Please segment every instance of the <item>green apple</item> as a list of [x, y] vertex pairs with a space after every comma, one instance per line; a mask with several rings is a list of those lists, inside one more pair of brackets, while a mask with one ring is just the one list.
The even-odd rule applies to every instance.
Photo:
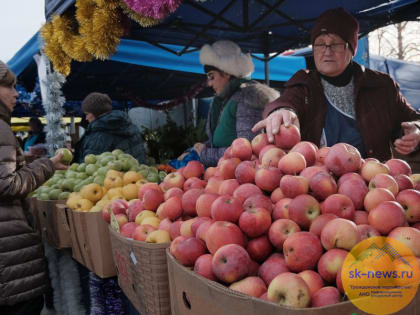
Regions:
[[64, 176], [66, 174], [66, 170], [56, 170], [54, 174], [55, 175], [60, 175], [60, 174]]
[[96, 172], [98, 168], [98, 166], [94, 164], [88, 164], [86, 167], [86, 171], [85, 169], [86, 174], [90, 175], [91, 176], [96, 173]]
[[159, 181], [159, 177], [157, 171], [156, 173], [154, 172], [149, 172], [146, 178], [147, 181], [151, 182], [155, 182], [155, 183]]
[[108, 156], [112, 156], [112, 153], [108, 151], [102, 153], [98, 156], [101, 158]]
[[67, 172], [65, 177], [68, 178], [77, 178], [78, 174], [78, 173], [73, 171], [69, 171]]
[[58, 200], [59, 198], [60, 193], [62, 193], [62, 190], [58, 189], [53, 189], [49, 192], [48, 197], [49, 195], [49, 200]]
[[99, 175], [95, 177], [93, 181], [95, 183], [101, 186], [103, 186], [105, 178], [104, 176]]
[[67, 200], [70, 194], [71, 193], [66, 191], [61, 193], [60, 193], [58, 197], [60, 201], [61, 200]]
[[79, 163], [72, 163], [68, 169], [68, 170], [77, 171], [77, 169], [79, 165]]
[[128, 159], [124, 159], [122, 160], [118, 160], [121, 164], [122, 165], [122, 169], [121, 170], [125, 172], [129, 170], [131, 167], [130, 161]]
[[101, 157], [100, 162], [101, 166], [106, 166], [110, 163], [115, 160], [115, 157], [113, 156], [106, 156], [102, 158]]
[[112, 151], [112, 153], [111, 151], [112, 155], [117, 156], [121, 154], [125, 154], [124, 153], [123, 151], [119, 149], [116, 149]]
[[159, 172], [157, 168], [150, 166], [148, 170], [149, 170], [149, 173], [152, 172], [156, 173], [157, 175], [158, 173]]
[[77, 171], [80, 172], [85, 172], [86, 167], [86, 163], [82, 163], [78, 166]]
[[148, 170], [149, 166], [145, 164], [140, 164], [139, 167], [140, 169], [144, 169]]
[[49, 200], [49, 194], [47, 193], [42, 193], [38, 195], [38, 199], [41, 200]]
[[71, 179], [65, 179], [61, 181], [60, 186], [61, 189], [67, 191], [73, 191], [75, 186], [79, 181], [78, 179], [74, 179], [70, 178]]
[[80, 182], [74, 186], [73, 191], [75, 192], [79, 192], [84, 185]]
[[159, 180], [161, 181], [165, 180], [164, 179], [167, 175], [167, 173], [163, 171], [159, 171], [158, 176], [159, 176]]
[[84, 161], [87, 164], [95, 164], [97, 160], [96, 156], [93, 154], [89, 154], [85, 156]]
[[109, 168], [109, 169], [118, 170], [116, 171], [121, 171], [123, 166], [121, 162], [122, 161], [113, 161], [108, 164]]
[[138, 171], [139, 175], [140, 173], [142, 177], [146, 179], [149, 173], [149, 170], [147, 169], [141, 169]]
[[139, 172], [141, 170], [139, 166], [131, 166], [129, 170], [130, 171]]
[[83, 180], [80, 182], [83, 186], [93, 183], [94, 178], [95, 177], [92, 176], [88, 177], [89, 178]]
[[71, 151], [69, 149], [65, 148], [59, 148], [55, 153], [55, 155], [62, 153], [63, 154], [61, 159], [60, 162], [64, 164], [69, 165], [73, 159], [73, 155]]
[[109, 168], [110, 167], [104, 166], [102, 167], [100, 167], [97, 171], [97, 175], [105, 177], [107, 172], [108, 172]]
[[77, 173], [77, 179], [81, 179], [82, 180], [87, 178], [90, 176], [86, 173]]

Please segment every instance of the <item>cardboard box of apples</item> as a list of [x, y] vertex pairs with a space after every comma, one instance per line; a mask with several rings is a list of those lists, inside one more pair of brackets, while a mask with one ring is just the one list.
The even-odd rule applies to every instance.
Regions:
[[[300, 140], [299, 131], [292, 126], [281, 130], [281, 136], [275, 138], [275, 144], [269, 144], [264, 134], [257, 135], [251, 143], [245, 139], [236, 139], [220, 160], [217, 167], [206, 169], [203, 179], [198, 176], [187, 177], [192, 166], [168, 175], [161, 185], [165, 195], [174, 194], [157, 208], [157, 215], [166, 221], [171, 238], [170, 254], [178, 264], [193, 268], [195, 273], [210, 280], [202, 280], [209, 286], [201, 292], [200, 300], [185, 302], [185, 292], [191, 292], [192, 296], [197, 296], [192, 279], [193, 275], [181, 284], [176, 272], [180, 267], [170, 267], [170, 280], [177, 283], [175, 291], [171, 289], [171, 303], [178, 303], [175, 314], [200, 314], [206, 298], [209, 306], [213, 304], [219, 310], [205, 314], [233, 314], [224, 303], [225, 312], [220, 311], [221, 303], [214, 303], [213, 288], [221, 289], [214, 281], [224, 285], [224, 293], [239, 301], [246, 300], [242, 294], [253, 297], [252, 302], [271, 303], [269, 307], [264, 304], [265, 310], [276, 305], [283, 308], [308, 309], [318, 314], [316, 309], [322, 307], [333, 307], [332, 315], [349, 308], [350, 302], [346, 300], [340, 278], [343, 261], [352, 248], [362, 240], [379, 235], [386, 236], [399, 240], [408, 248], [418, 261], [420, 257], [420, 174], [412, 174], [409, 165], [402, 160], [394, 159], [382, 162], [372, 158], [363, 160], [358, 150], [347, 144], [342, 143], [319, 149], [314, 144]], [[417, 308], [418, 296], [403, 310], [408, 314]], [[181, 210], [182, 220], [176, 219]], [[195, 303], [195, 312], [190, 311]], [[243, 311], [233, 313], [249, 314]]]

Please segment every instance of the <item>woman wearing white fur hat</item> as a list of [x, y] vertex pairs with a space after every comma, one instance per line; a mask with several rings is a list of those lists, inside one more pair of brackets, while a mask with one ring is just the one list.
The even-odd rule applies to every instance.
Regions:
[[223, 155], [226, 148], [230, 146], [234, 139], [241, 137], [251, 140], [255, 135], [251, 130], [252, 126], [259, 121], [265, 105], [278, 97], [279, 93], [274, 89], [250, 79], [250, 75], [254, 70], [254, 65], [250, 55], [243, 53], [238, 45], [228, 40], [220, 40], [210, 45], [206, 44], [200, 50], [200, 63], [204, 65], [204, 69], [208, 79], [208, 85], [216, 92], [208, 114], [206, 129], [209, 139], [206, 143], [195, 143], [194, 148], [200, 156], [201, 161], [206, 167], [216, 166], [218, 161]]

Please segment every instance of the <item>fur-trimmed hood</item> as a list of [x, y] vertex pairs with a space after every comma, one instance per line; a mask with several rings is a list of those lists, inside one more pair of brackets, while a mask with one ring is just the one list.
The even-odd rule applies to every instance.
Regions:
[[264, 109], [267, 104], [273, 101], [279, 97], [280, 93], [276, 90], [264, 84], [252, 80], [248, 82], [240, 84], [240, 91], [233, 95], [232, 99], [237, 101], [242, 102], [252, 108], [259, 109]]
[[213, 66], [222, 71], [239, 78], [245, 78], [250, 76], [254, 70], [254, 65], [250, 54], [244, 54], [239, 46], [232, 41], [224, 40], [219, 40], [211, 45], [207, 44], [202, 47], [200, 51], [200, 64]]

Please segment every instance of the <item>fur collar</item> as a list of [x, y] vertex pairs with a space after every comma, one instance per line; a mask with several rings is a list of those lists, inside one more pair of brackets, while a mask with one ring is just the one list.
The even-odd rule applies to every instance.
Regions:
[[280, 93], [276, 90], [264, 84], [262, 84], [256, 81], [249, 81], [241, 84], [240, 88], [240, 92], [234, 94], [233, 98], [243, 102], [252, 108], [260, 109], [264, 109], [267, 104], [273, 101], [279, 97]]

